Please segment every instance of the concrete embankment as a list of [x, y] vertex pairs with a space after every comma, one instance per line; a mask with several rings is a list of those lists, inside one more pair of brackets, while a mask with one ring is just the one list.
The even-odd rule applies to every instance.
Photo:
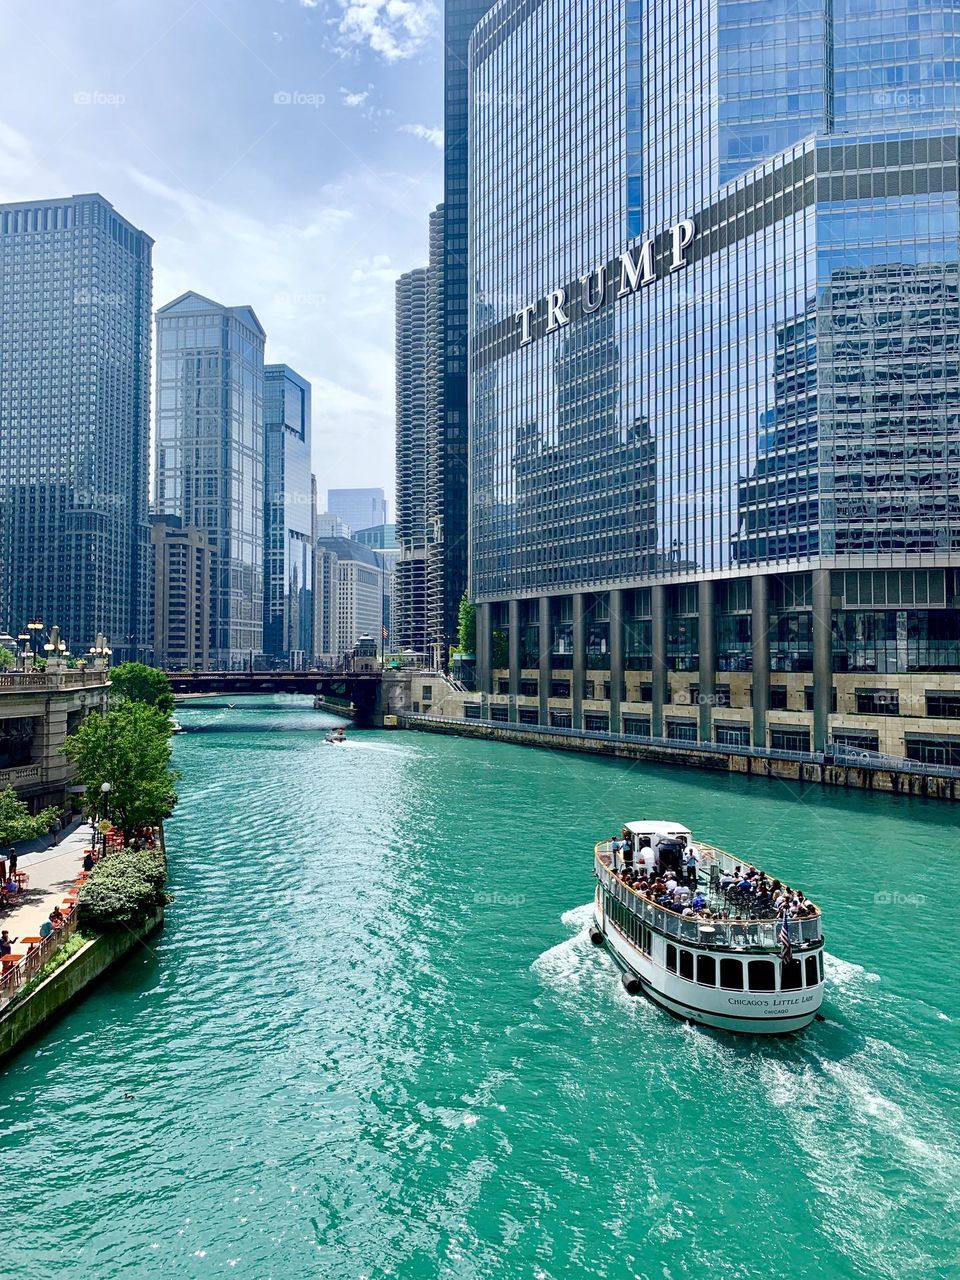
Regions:
[[492, 740], [563, 751], [591, 753], [672, 766], [690, 767], [812, 784], [862, 789], [960, 802], [960, 779], [936, 774], [902, 772], [898, 770], [806, 761], [715, 750], [703, 751], [685, 750], [681, 743], [674, 747], [566, 731], [562, 734], [545, 732], [534, 727], [522, 728], [505, 723], [501, 725], [478, 724], [471, 721], [400, 715], [398, 719], [400, 728]]
[[0, 1062], [40, 1032], [59, 1016], [93, 983], [107, 970], [144, 944], [145, 940], [163, 925], [163, 909], [135, 929], [124, 929], [99, 936], [88, 942], [25, 996], [9, 1006], [0, 1015]]

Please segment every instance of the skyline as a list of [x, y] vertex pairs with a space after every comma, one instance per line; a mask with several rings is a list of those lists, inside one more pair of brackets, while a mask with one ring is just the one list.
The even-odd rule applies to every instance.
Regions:
[[59, 0], [27, 15], [2, 0], [0, 10], [19, 45], [0, 91], [0, 190], [4, 201], [46, 199], [96, 191], [154, 240], [154, 305], [159, 308], [188, 290], [254, 308], [267, 331], [268, 359], [297, 367], [313, 385], [315, 432], [313, 466], [321, 489], [381, 485], [393, 498], [392, 445], [394, 426], [393, 292], [396, 276], [427, 259], [427, 217], [442, 195], [441, 16], [435, 3], [386, 4], [380, 0], [288, 0], [267, 5], [182, 0], [157, 12], [140, 12], [127, 0], [82, 13]]

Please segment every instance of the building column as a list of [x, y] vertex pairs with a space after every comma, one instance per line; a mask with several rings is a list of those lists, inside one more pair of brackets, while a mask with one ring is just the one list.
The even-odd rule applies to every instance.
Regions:
[[757, 575], [751, 578], [752, 687], [753, 691], [753, 747], [764, 748], [767, 744], [767, 717], [770, 694], [769, 596], [769, 578], [764, 575]]
[[489, 695], [492, 691], [491, 616], [491, 607], [488, 602], [477, 605], [476, 618], [476, 649], [477, 683], [478, 691]]
[[653, 737], [664, 737], [664, 707], [666, 700], [668, 684], [666, 659], [667, 650], [666, 588], [662, 585], [654, 585], [651, 589], [652, 640], [652, 708], [651, 731]]
[[698, 611], [699, 615], [698, 634], [699, 664], [699, 735], [701, 742], [712, 742], [713, 710], [716, 686], [715, 670], [716, 666], [715, 610], [714, 605], [714, 584], [712, 580], [702, 580], [698, 585]]
[[586, 660], [586, 631], [584, 610], [585, 606], [585, 595], [578, 592], [573, 595], [573, 658], [572, 681], [572, 725], [574, 730], [583, 730], [583, 702]]
[[833, 680], [832, 661], [832, 597], [831, 574], [830, 569], [815, 569], [812, 574], [813, 634], [813, 669], [814, 715], [813, 750], [820, 753], [827, 748], [829, 737], [829, 717], [831, 713]]
[[549, 725], [549, 696], [552, 673], [552, 640], [550, 624], [550, 596], [544, 596], [539, 599], [539, 719], [541, 725]]
[[621, 733], [621, 705], [624, 688], [623, 628], [622, 619], [622, 589], [614, 588], [609, 591], [609, 601], [608, 608], [610, 635], [610, 684], [609, 721], [610, 733]]
[[511, 722], [516, 722], [518, 718], [517, 701], [520, 689], [520, 645], [519, 622], [519, 605], [517, 599], [511, 599], [508, 603], [508, 643], [509, 665], [509, 691], [510, 697], [509, 718]]

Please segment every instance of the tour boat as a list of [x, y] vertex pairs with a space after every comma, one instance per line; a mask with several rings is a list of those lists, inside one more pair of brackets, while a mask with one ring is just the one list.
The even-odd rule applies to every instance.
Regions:
[[326, 735], [325, 742], [331, 744], [342, 744], [346, 742], [346, 734], [342, 728], [336, 728]]
[[[631, 995], [643, 993], [680, 1019], [719, 1029], [750, 1034], [781, 1035], [802, 1030], [817, 1017], [824, 991], [823, 940], [820, 909], [807, 902], [805, 913], [797, 918], [756, 909], [752, 894], [727, 886], [735, 872], [755, 872], [754, 865], [693, 837], [688, 827], [664, 821], [640, 821], [624, 824], [622, 839], [601, 841], [595, 848], [596, 887], [592, 941], [605, 943], [622, 972], [622, 984]], [[628, 883], [625, 874], [638, 880], [645, 872], [648, 879], [663, 865], [678, 867], [679, 883], [691, 850], [698, 856], [695, 891], [690, 874], [690, 893], [703, 896], [706, 904], [691, 915], [691, 906], [666, 907]]]

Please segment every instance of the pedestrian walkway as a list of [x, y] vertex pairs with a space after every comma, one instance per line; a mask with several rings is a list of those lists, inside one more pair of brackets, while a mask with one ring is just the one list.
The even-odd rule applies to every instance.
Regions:
[[29, 886], [17, 899], [16, 904], [0, 914], [0, 927], [7, 929], [11, 938], [38, 935], [41, 924], [69, 891], [81, 870], [85, 849], [91, 847], [91, 828], [89, 823], [79, 821], [61, 833], [58, 846], [36, 847], [33, 852], [20, 852], [40, 842], [23, 843], [18, 848], [18, 869], [29, 876]]

